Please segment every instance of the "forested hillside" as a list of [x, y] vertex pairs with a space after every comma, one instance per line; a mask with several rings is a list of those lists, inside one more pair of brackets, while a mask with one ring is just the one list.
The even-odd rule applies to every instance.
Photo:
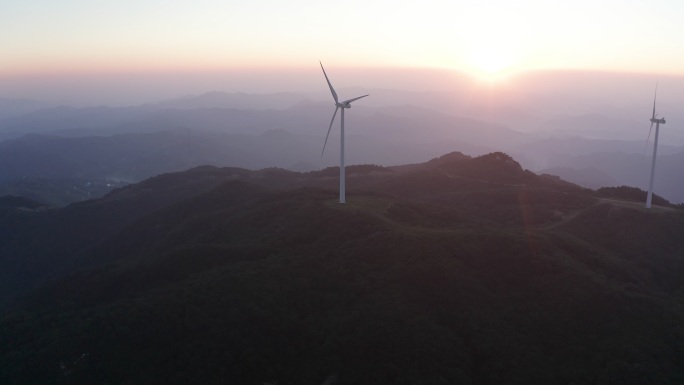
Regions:
[[540, 176], [526, 170], [503, 152], [475, 158], [453, 153], [424, 163], [386, 168], [372, 165], [348, 167], [348, 204], [337, 204], [337, 169], [300, 173], [276, 169], [253, 170], [207, 167], [163, 175], [112, 192], [104, 198], [55, 209], [3, 207], [0, 211], [1, 232], [14, 235], [0, 239], [3, 303], [0, 324], [0, 384], [502, 384], [679, 384], [684, 382], [684, 250], [684, 212], [662, 200], [652, 211], [631, 200], [632, 190], [591, 191], [550, 176]]

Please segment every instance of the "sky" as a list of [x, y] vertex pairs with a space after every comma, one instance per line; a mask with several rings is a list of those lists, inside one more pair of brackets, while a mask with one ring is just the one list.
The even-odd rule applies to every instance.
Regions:
[[[231, 73], [253, 73], [253, 81], [244, 85], [259, 90], [259, 74], [298, 72], [315, 68], [321, 59], [330, 68], [425, 68], [452, 71], [474, 77], [493, 80], [528, 71], [568, 69], [679, 75], [684, 76], [684, 1], [593, 0], [557, 1], [526, 0], [458, 1], [425, 0], [417, 1], [354, 0], [325, 2], [304, 0], [277, 1], [267, 0], [236, 1], [120, 0], [113, 2], [74, 0], [5, 0], [0, 15], [0, 86], [6, 85], [3, 97], [14, 91], [20, 97], [22, 87], [38, 92], [37, 84], [68, 83], [77, 77], [109, 76], [109, 82], [117, 83], [117, 76], [126, 76], [129, 82], [137, 76], [158, 76], [157, 83], [164, 83], [164, 75], [186, 74], [192, 77]], [[292, 86], [285, 80], [279, 88]]]

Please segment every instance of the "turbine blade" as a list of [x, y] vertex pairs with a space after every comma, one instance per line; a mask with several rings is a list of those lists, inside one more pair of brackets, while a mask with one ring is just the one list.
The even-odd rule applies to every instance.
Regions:
[[652, 129], [654, 123], [652, 121], [650, 126], [649, 133], [647, 139], [642, 155], [642, 164], [643, 162], [650, 138], [650, 136]]
[[654, 95], [654, 99], [653, 106], [652, 118], [655, 119], [656, 113], [656, 101], [657, 93], [658, 83], [657, 81]]
[[333, 87], [330, 82], [324, 69], [321, 62], [319, 60], [319, 62], [324, 73], [324, 75], [331, 91], [333, 97], [336, 103], [338, 103], [338, 97]]
[[322, 159], [327, 142], [334, 120], [336, 116], [337, 110], [338, 112], [339, 107], [336, 107], [330, 123], [329, 129], [326, 136], [323, 148], [321, 153], [321, 157]]
[[342, 103], [350, 103], [356, 100], [360, 99], [364, 97], [369, 96], [368, 94], [366, 95], [365, 95], [351, 99], [345, 101]]

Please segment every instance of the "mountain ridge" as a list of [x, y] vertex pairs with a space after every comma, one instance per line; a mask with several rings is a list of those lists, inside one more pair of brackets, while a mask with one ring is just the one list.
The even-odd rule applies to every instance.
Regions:
[[[0, 383], [175, 383], [319, 384], [329, 380], [340, 384], [421, 383], [540, 383], [557, 384], [619, 381], [625, 384], [676, 384], [684, 375], [678, 363], [684, 358], [683, 252], [684, 211], [673, 209], [647, 210], [633, 203], [607, 200], [593, 191], [551, 177], [535, 175], [503, 152], [471, 157], [455, 152], [419, 164], [386, 168], [372, 164], [349, 167], [347, 205], [337, 204], [335, 169], [300, 173], [275, 168], [259, 170], [205, 166], [160, 176], [117, 189], [102, 198], [46, 211], [0, 216], [0, 223], [25, 224], [14, 230], [13, 244], [0, 238], [0, 250], [10, 250], [33, 269], [49, 260], [50, 281], [34, 277], [0, 315], [0, 341], [10, 349], [0, 351]], [[18, 267], [1, 258], [0, 273], [11, 274]], [[610, 198], [630, 197], [633, 191], [611, 190]], [[42, 227], [53, 242], [35, 234]], [[111, 222], [105, 227], [93, 226], [105, 218]]]

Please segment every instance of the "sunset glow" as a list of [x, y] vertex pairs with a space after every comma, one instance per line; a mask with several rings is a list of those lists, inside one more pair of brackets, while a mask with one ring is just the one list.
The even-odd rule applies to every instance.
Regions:
[[239, 3], [205, 0], [189, 3], [177, 1], [122, 1], [106, 5], [79, 0], [60, 2], [29, 0], [9, 2], [0, 15], [0, 45], [3, 49], [3, 59], [0, 63], [0, 82], [33, 76], [114, 73], [204, 73], [261, 69], [271, 72], [314, 67], [319, 59], [341, 68], [424, 68], [447, 69], [482, 79], [497, 79], [530, 70], [567, 69], [684, 75], [684, 51], [681, 40], [684, 29], [676, 16], [684, 14], [684, 3], [661, 0], [649, 3], [648, 9], [639, 3], [611, 0], [597, 4], [588, 0], [566, 3], [525, 0], [514, 3], [500, 1], [455, 3], [439, 0], [410, 4], [400, 4], [383, 0], [371, 1], [351, 0], [341, 4], [297, 0], [286, 4], [267, 0]]
[[516, 63], [513, 54], [504, 50], [500, 50], [493, 47], [483, 47], [472, 55], [471, 63], [474, 68], [474, 75], [481, 79], [489, 81], [494, 81], [502, 79], [512, 71]]

